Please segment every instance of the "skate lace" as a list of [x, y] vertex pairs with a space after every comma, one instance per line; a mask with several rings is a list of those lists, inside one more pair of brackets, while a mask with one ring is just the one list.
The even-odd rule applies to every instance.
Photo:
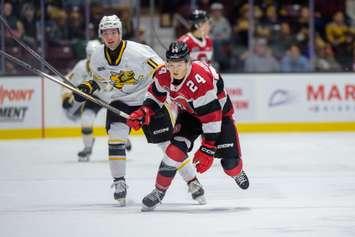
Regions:
[[126, 181], [119, 180], [118, 181], [114, 181], [111, 186], [111, 188], [115, 188], [115, 192], [117, 193], [125, 191], [128, 187], [125, 182]]
[[201, 185], [200, 183], [196, 181], [193, 181], [189, 183], [188, 188], [188, 192], [193, 193], [194, 193], [200, 190], [202, 186]]
[[236, 182], [241, 183], [239, 184], [246, 182], [247, 180], [245, 175], [243, 171], [240, 175], [236, 176], [235, 177]]
[[155, 189], [156, 190], [154, 190], [146, 197], [153, 201], [158, 200], [160, 202], [161, 202], [163, 194], [162, 192]]

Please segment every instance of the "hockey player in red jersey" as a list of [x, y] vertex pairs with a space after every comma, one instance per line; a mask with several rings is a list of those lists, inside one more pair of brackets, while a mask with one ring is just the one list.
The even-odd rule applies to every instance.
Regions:
[[209, 63], [211, 63], [212, 59], [213, 51], [213, 43], [212, 39], [208, 36], [210, 29], [210, 22], [209, 17], [206, 11], [200, 10], [194, 10], [190, 16], [191, 26], [190, 32], [187, 33], [178, 38], [178, 40], [186, 43], [190, 51], [190, 56], [191, 60], [197, 60]]
[[150, 123], [150, 117], [156, 113], [163, 105], [168, 96], [172, 102], [177, 104], [179, 108], [173, 135], [166, 150], [156, 178], [155, 189], [143, 199], [143, 211], [154, 209], [162, 200], [173, 179], [180, 164], [188, 157], [187, 153], [191, 151], [195, 140], [201, 135], [201, 146], [194, 155], [193, 162], [196, 166], [197, 172], [202, 173], [210, 168], [215, 158], [220, 158], [223, 169], [228, 176], [232, 177], [241, 189], [248, 189], [249, 181], [243, 169], [238, 134], [232, 117], [234, 110], [229, 97], [224, 88], [223, 81], [213, 67], [199, 61], [191, 61], [188, 46], [183, 42], [173, 42], [166, 53], [167, 64], [156, 71], [154, 81], [150, 86], [143, 106], [131, 114], [127, 122], [130, 127], [137, 129]]

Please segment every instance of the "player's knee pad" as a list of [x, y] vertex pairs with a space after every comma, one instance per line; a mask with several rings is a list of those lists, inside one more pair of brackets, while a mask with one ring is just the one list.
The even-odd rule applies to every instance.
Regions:
[[172, 166], [170, 166], [163, 161], [162, 161], [159, 167], [159, 174], [165, 177], [174, 177], [176, 173], [177, 169], [176, 167]]
[[170, 185], [172, 181], [173, 180], [177, 170], [176, 167], [171, 166], [162, 161], [159, 168], [159, 171], [156, 178], [156, 187], [162, 190], [167, 190]]
[[225, 173], [230, 176], [235, 176], [239, 174], [242, 171], [243, 165], [242, 159], [231, 159], [225, 158], [221, 160], [221, 164], [223, 168]]
[[108, 140], [109, 148], [109, 158], [110, 160], [119, 159], [125, 159], [126, 155], [125, 145], [127, 141], [129, 133], [129, 129], [128, 126], [123, 123], [116, 122], [118, 123], [112, 123], [108, 132], [109, 136], [109, 142]]
[[177, 136], [172, 139], [171, 144], [173, 144], [179, 148], [186, 153], [190, 151], [192, 145], [191, 141], [186, 138], [179, 136]]
[[120, 177], [125, 176], [126, 172], [126, 155], [125, 144], [128, 138], [129, 131], [129, 127], [125, 124], [120, 122], [112, 122], [114, 123], [110, 123], [110, 126], [108, 131], [109, 139], [108, 143], [109, 147], [109, 163], [112, 177]]
[[129, 128], [126, 124], [118, 122], [117, 122], [110, 124], [110, 129], [108, 130], [109, 140], [109, 141], [114, 140], [122, 140], [122, 143], [125, 143], [128, 138], [129, 134]]
[[92, 127], [96, 116], [96, 114], [93, 110], [89, 109], [86, 109], [82, 112], [81, 117], [81, 126], [84, 127]]
[[82, 127], [81, 129], [81, 133], [84, 135], [91, 135], [93, 132], [93, 128], [91, 127]]
[[158, 147], [162, 149], [160, 150], [164, 151], [162, 152], [165, 153], [166, 149], [170, 143], [171, 142], [167, 141], [165, 142], [157, 143]]
[[182, 162], [186, 159], [187, 155], [187, 153], [185, 152], [180, 148], [174, 144], [169, 144], [167, 148], [166, 147], [165, 155], [163, 161], [166, 165], [171, 166], [176, 168], [180, 166]]
[[109, 152], [109, 159], [112, 160], [120, 160], [118, 159], [124, 160], [126, 157], [126, 153], [125, 144], [123, 143], [116, 143], [111, 141], [110, 143], [110, 140], [108, 145], [109, 147], [108, 154]]

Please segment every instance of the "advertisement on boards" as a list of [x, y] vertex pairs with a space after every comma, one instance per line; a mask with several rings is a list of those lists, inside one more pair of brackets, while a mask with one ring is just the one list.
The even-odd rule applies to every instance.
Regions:
[[250, 80], [247, 76], [240, 74], [223, 74], [222, 77], [224, 81], [225, 88], [230, 97], [234, 107], [235, 111], [236, 111], [234, 115], [236, 120], [241, 122], [248, 121], [252, 121], [255, 116], [255, 102], [254, 96], [255, 98], [254, 89], [254, 80]]
[[40, 128], [42, 120], [41, 118], [42, 114], [41, 103], [41, 81], [39, 78], [31, 77], [24, 77], [20, 78], [16, 77], [4, 77], [0, 79], [0, 128], [4, 129], [23, 128]]
[[259, 109], [259, 115], [257, 119], [269, 121], [324, 121], [355, 121], [355, 82], [353, 74], [345, 74], [341, 76], [334, 74], [292, 74], [285, 77], [276, 75], [269, 81], [259, 81], [260, 90]]

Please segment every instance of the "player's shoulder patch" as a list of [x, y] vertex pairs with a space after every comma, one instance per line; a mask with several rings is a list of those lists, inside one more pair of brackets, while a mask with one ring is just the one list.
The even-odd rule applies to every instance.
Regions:
[[202, 70], [206, 72], [210, 72], [210, 69], [208, 64], [204, 62], [196, 60], [197, 61], [193, 61], [192, 64], [193, 66], [194, 64], [196, 68], [197, 67], [202, 68], [199, 70]]
[[156, 73], [156, 74], [154, 75], [163, 77], [169, 76], [170, 78], [170, 74], [165, 65], [161, 65], [161, 66], [157, 68]]
[[181, 41], [186, 43], [187, 42], [189, 38], [187, 34], [183, 34], [185, 35], [180, 36], [177, 41]]

